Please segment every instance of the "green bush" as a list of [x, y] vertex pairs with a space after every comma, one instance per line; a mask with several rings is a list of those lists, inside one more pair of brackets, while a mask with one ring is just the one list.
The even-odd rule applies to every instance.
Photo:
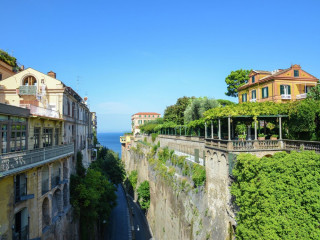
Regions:
[[270, 157], [259, 158], [250, 154], [239, 154], [236, 165], [233, 171], [233, 175], [236, 179], [231, 188], [231, 192], [240, 210], [237, 214], [237, 224], [236, 235], [237, 239], [259, 239], [263, 240], [276, 239], [320, 239], [320, 230], [319, 226], [320, 212], [320, 155], [310, 151], [305, 151], [301, 152], [293, 152], [290, 154], [283, 152], [274, 154], [274, 156]]
[[192, 179], [196, 187], [203, 185], [204, 185], [206, 178], [206, 172], [205, 167], [198, 164], [193, 164], [192, 175]]
[[136, 187], [138, 179], [138, 172], [137, 170], [133, 170], [130, 174], [128, 178], [134, 190], [136, 189]]
[[158, 133], [152, 133], [151, 136], [153, 144], [158, 136]]
[[150, 189], [149, 182], [147, 181], [145, 181], [141, 183], [137, 190], [138, 194], [138, 200], [142, 209], [147, 210], [149, 208], [150, 204]]

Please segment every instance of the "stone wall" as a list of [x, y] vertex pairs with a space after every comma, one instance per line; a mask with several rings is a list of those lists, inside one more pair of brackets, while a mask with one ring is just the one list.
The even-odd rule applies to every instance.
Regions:
[[[150, 183], [150, 189], [151, 201], [147, 216], [151, 228], [155, 239], [211, 239], [224, 240], [233, 238], [233, 229], [232, 225], [235, 225], [234, 216], [229, 189], [231, 182], [228, 172], [229, 163], [225, 154], [221, 152], [210, 158], [212, 152], [208, 152], [208, 159], [209, 163], [206, 167], [207, 176], [205, 186], [188, 190], [175, 188], [161, 176], [150, 166], [146, 156], [149, 150], [147, 146], [140, 144], [142, 147], [143, 154], [137, 154], [132, 151], [122, 148], [122, 159], [128, 174], [134, 170], [138, 170], [138, 184], [147, 179]], [[192, 146], [205, 148], [202, 142], [189, 141], [188, 139], [180, 139], [175, 143], [173, 139], [167, 139], [159, 137], [155, 142], [159, 140], [161, 146], [178, 147], [178, 141], [192, 151]], [[138, 143], [133, 143], [132, 147], [136, 147]], [[149, 143], [151, 139], [147, 137]], [[179, 179], [183, 176], [177, 176]]]

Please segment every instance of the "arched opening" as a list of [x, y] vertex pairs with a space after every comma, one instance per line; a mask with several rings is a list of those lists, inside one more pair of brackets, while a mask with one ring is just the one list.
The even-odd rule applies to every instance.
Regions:
[[42, 195], [48, 192], [49, 190], [49, 170], [48, 166], [44, 166], [42, 169], [41, 173], [42, 179]]
[[50, 220], [49, 203], [49, 199], [47, 197], [43, 200], [42, 209], [42, 228], [46, 228], [45, 227], [50, 225]]
[[54, 192], [52, 200], [52, 217], [54, 217], [58, 215], [58, 213], [62, 212], [63, 206], [62, 200], [61, 191], [62, 190], [58, 189]]
[[65, 184], [63, 190], [63, 206], [66, 207], [67, 207], [69, 203], [68, 198], [69, 200], [68, 191], [68, 186], [69, 185]]
[[63, 163], [63, 179], [68, 179], [68, 162], [66, 159]]
[[59, 184], [60, 180], [60, 161], [58, 161], [54, 163], [52, 167], [51, 180], [51, 188], [53, 188], [57, 186]]
[[37, 81], [35, 78], [36, 77], [30, 76], [28, 76], [24, 78], [23, 81], [23, 85], [27, 86], [31, 86], [36, 85]]

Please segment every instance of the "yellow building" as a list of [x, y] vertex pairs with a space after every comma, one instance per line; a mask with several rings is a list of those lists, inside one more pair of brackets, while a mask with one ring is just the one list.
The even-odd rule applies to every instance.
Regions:
[[74, 144], [62, 144], [62, 119], [51, 119], [47, 117], [32, 115], [29, 109], [22, 108], [0, 103], [0, 209], [0, 239], [63, 239], [71, 239], [76, 231], [67, 231], [67, 228], [73, 228], [74, 226], [71, 222], [71, 206], [69, 200], [69, 178], [73, 163], [74, 149]]
[[312, 75], [301, 69], [300, 65], [293, 65], [287, 69], [281, 69], [270, 72], [266, 71], [252, 70], [249, 75], [249, 79], [248, 83], [238, 88], [238, 93], [239, 103], [246, 102], [261, 102], [265, 101], [284, 102], [302, 99], [306, 98], [308, 91], [318, 83], [318, 79]]

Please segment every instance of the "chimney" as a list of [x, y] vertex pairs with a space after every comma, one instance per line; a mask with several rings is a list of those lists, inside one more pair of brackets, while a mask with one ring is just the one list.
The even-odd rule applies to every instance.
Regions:
[[51, 71], [47, 73], [47, 75], [53, 78], [56, 78], [56, 73], [52, 71]]

